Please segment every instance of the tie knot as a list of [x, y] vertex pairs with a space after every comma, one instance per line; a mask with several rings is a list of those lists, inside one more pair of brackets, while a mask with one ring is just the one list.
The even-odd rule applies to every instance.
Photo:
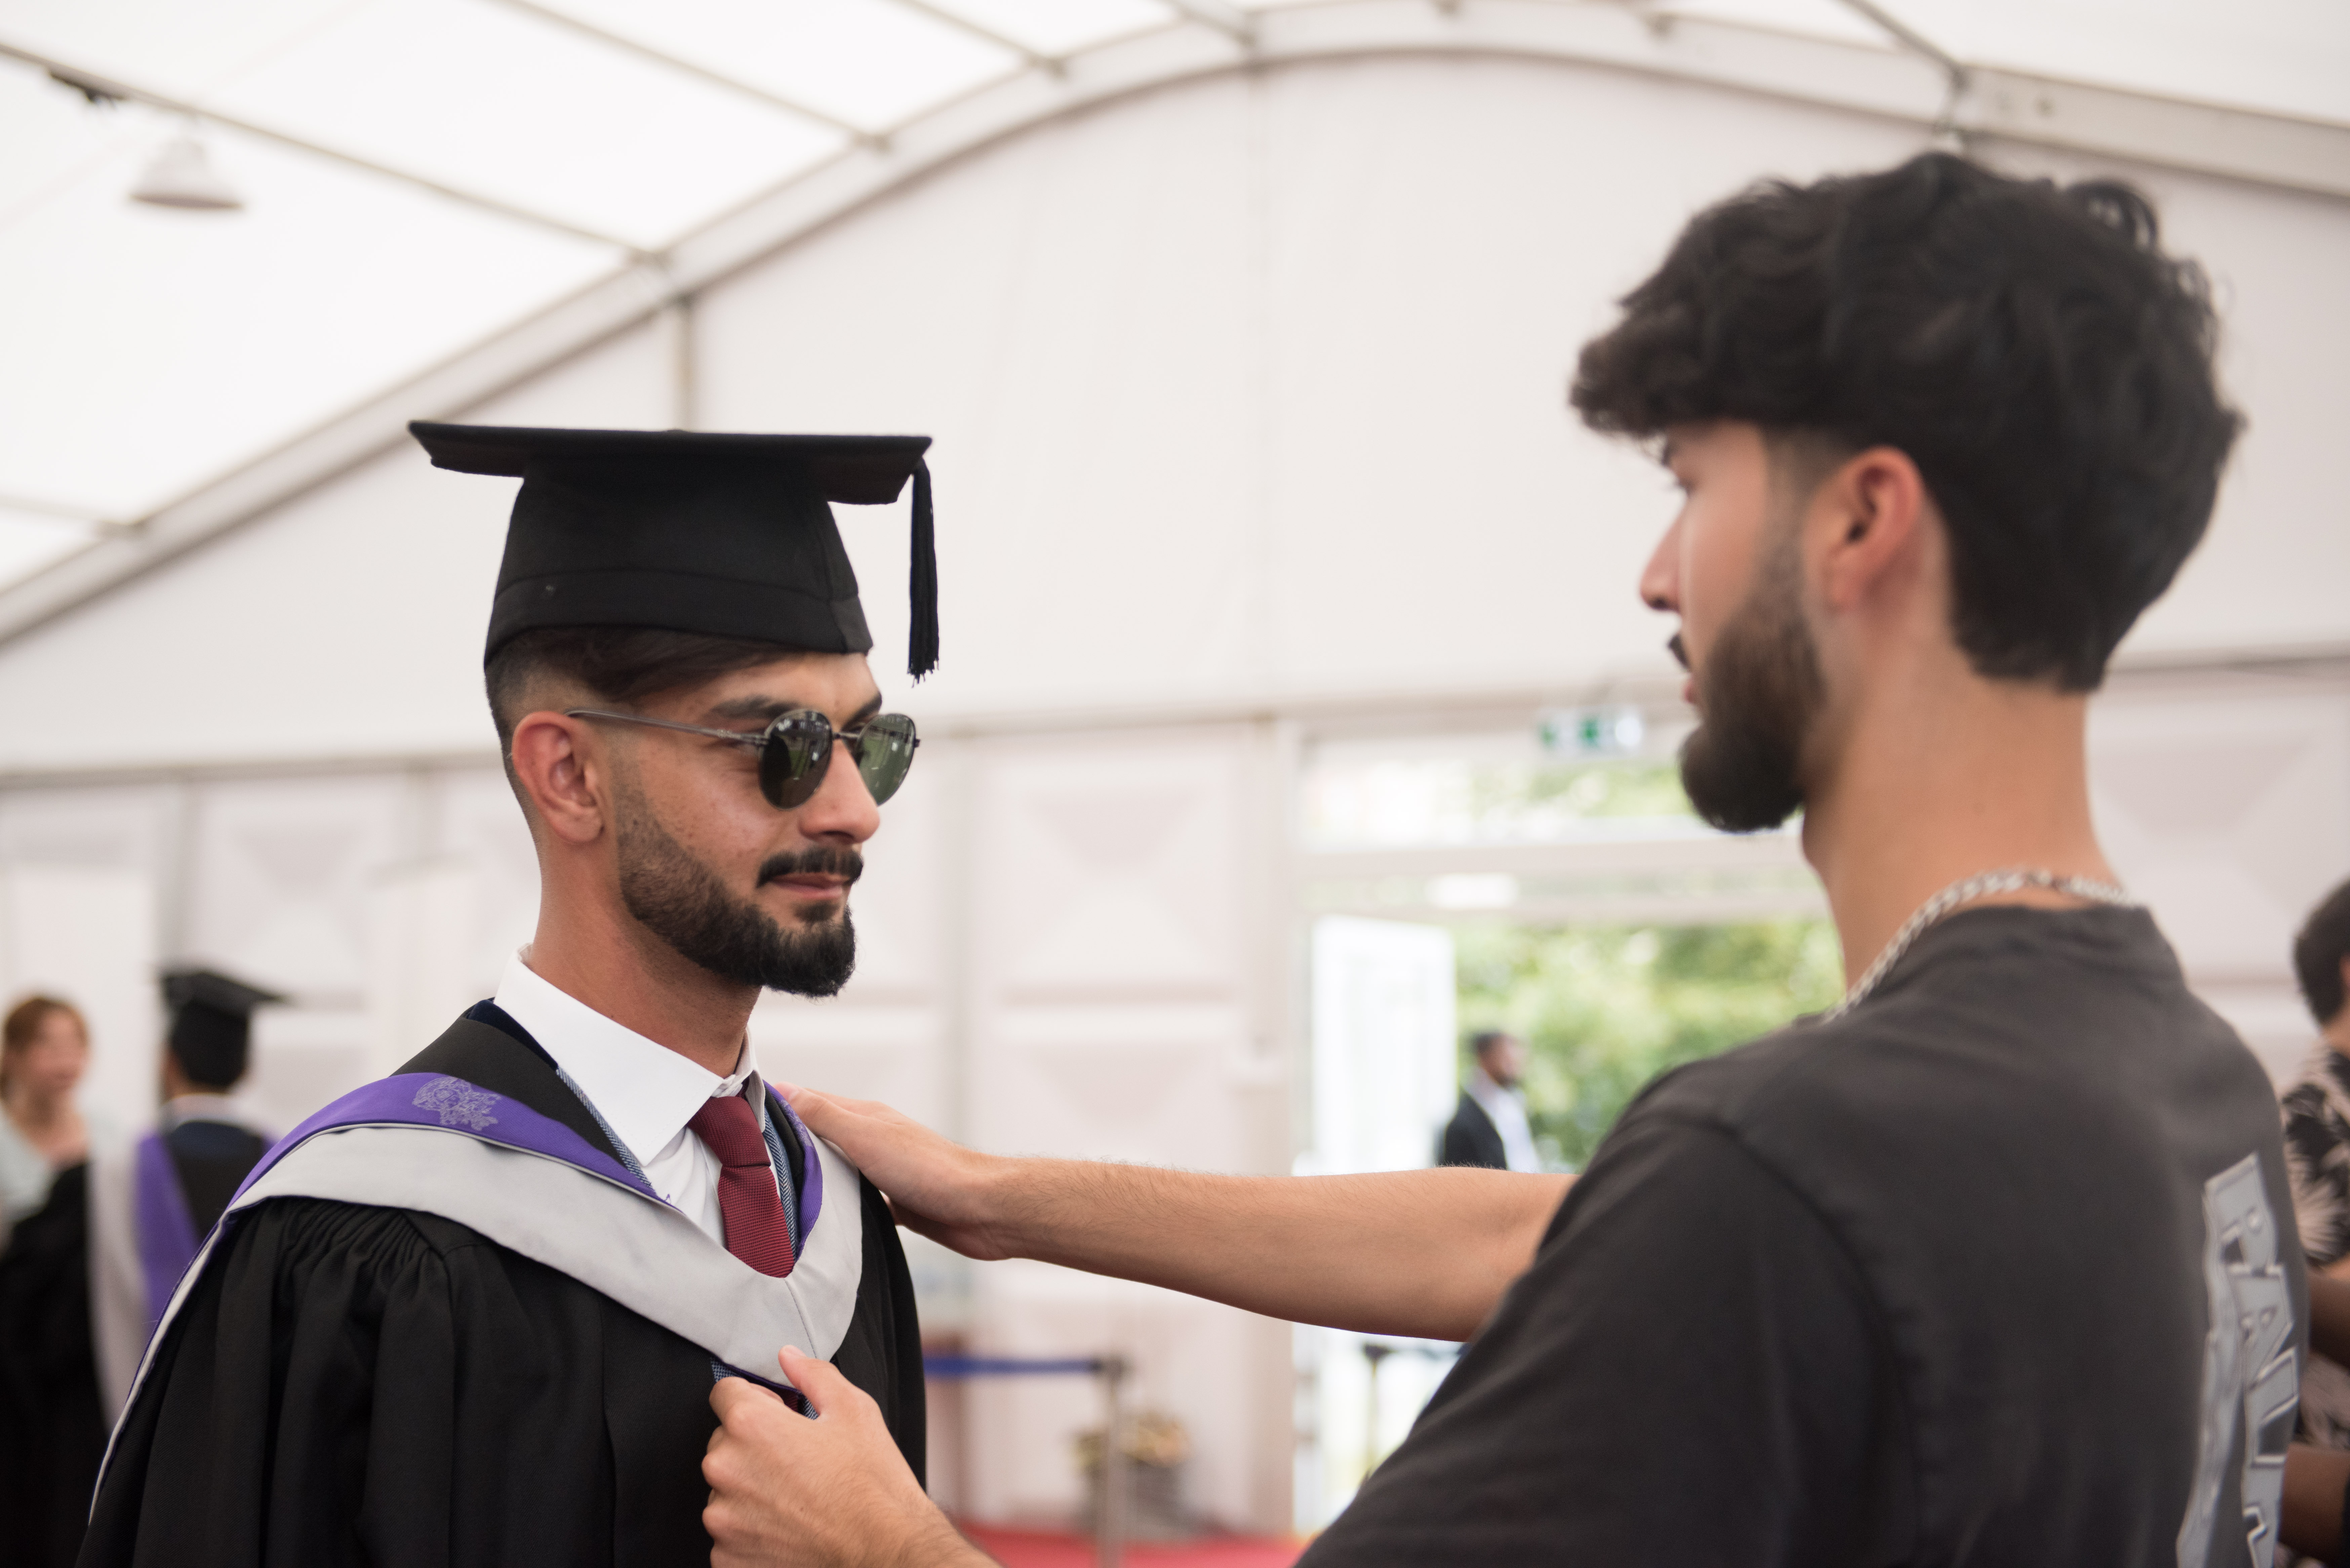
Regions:
[[730, 1096], [708, 1099], [687, 1124], [725, 1167], [769, 1166], [769, 1154], [752, 1106], [741, 1096]]

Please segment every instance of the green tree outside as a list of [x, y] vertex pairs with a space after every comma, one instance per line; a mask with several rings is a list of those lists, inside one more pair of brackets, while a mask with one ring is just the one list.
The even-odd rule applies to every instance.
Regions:
[[1582, 1169], [1627, 1103], [1653, 1076], [1673, 1066], [1713, 1055], [1834, 1003], [1842, 992], [1841, 955], [1832, 923], [1820, 919], [1790, 919], [1719, 926], [1589, 926], [1537, 929], [1492, 921], [1456, 928], [1460, 1017], [1464, 1036], [1484, 1029], [1505, 1029], [1527, 1043], [1530, 1059], [1524, 1085], [1532, 1129], [1545, 1161]]

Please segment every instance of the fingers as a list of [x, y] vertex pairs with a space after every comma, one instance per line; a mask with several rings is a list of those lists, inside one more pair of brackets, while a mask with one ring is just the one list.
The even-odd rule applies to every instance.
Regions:
[[778, 1360], [787, 1381], [804, 1396], [812, 1415], [818, 1417], [856, 1408], [858, 1401], [879, 1412], [871, 1398], [845, 1377], [832, 1364], [806, 1355], [795, 1346], [785, 1345], [778, 1353]]
[[734, 1413], [749, 1404], [763, 1400], [780, 1406], [782, 1402], [778, 1397], [742, 1377], [729, 1377], [719, 1380], [713, 1386], [710, 1397], [710, 1403], [723, 1424]]
[[903, 1124], [909, 1119], [884, 1102], [857, 1099], [795, 1085], [777, 1085], [804, 1122], [822, 1136], [831, 1136], [822, 1130], [827, 1126], [840, 1127], [864, 1121]]

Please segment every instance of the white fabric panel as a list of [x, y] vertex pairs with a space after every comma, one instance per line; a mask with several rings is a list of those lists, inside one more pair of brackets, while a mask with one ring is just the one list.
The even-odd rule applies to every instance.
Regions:
[[91, 1053], [76, 1097], [98, 1133], [114, 1132], [138, 1126], [151, 1116], [157, 1103], [160, 1005], [156, 986], [155, 886], [140, 871], [115, 866], [0, 863], [0, 1010], [32, 992], [53, 995], [78, 1007], [88, 1026]]
[[2298, 993], [2290, 961], [2292, 940], [2311, 909], [2350, 873], [2350, 689], [2343, 681], [2240, 678], [2116, 691], [2094, 704], [2089, 738], [2093, 800], [2100, 837], [2126, 885], [2154, 911], [2197, 993], [2237, 1028], [2276, 1079], [2288, 1077], [2314, 1043], [2315, 1027]]
[[[438, 472], [413, 445], [405, 445], [0, 649], [0, 706], [12, 719], [0, 736], [0, 768], [492, 751], [495, 742], [481, 689], [480, 659], [514, 483]], [[658, 322], [625, 336], [463, 417], [487, 422], [663, 428], [675, 423], [669, 335]]]
[[[1214, 1170], [1278, 1170], [1286, 1167], [1285, 1062], [1259, 1055], [1266, 1015], [1252, 992], [1249, 914], [1264, 884], [1252, 853], [1248, 737], [1230, 729], [1158, 735], [984, 742], [970, 749], [968, 1061], [970, 1139], [991, 1150], [1117, 1158]], [[983, 1355], [1062, 1355], [1116, 1351], [1133, 1358], [1135, 1407], [1174, 1414], [1193, 1437], [1189, 1500], [1209, 1519], [1273, 1530], [1286, 1525], [1285, 1497], [1274, 1495], [1288, 1455], [1286, 1334], [1248, 1314], [1139, 1284], [1094, 1278], [1038, 1263], [1012, 1263], [974, 1270], [971, 1343]], [[1093, 1390], [1071, 1381], [991, 1380], [965, 1391], [963, 1503], [981, 1518], [1066, 1512], [1079, 1501], [1066, 1434], [1092, 1420]]]

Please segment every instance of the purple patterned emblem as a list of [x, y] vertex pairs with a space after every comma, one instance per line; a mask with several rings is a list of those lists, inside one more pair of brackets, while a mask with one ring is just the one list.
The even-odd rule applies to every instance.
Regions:
[[432, 1080], [416, 1093], [412, 1104], [437, 1116], [442, 1127], [462, 1126], [478, 1133], [497, 1123], [499, 1118], [488, 1113], [503, 1098], [453, 1076], [442, 1075]]

